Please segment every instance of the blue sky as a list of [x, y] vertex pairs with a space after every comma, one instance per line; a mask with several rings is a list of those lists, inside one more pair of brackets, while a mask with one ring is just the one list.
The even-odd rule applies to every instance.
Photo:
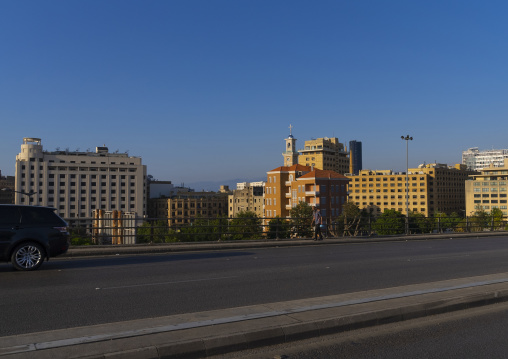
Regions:
[[266, 171], [282, 165], [282, 152], [290, 123], [299, 149], [308, 138], [338, 137], [341, 142], [362, 141], [364, 168], [404, 170], [407, 148], [399, 136], [409, 134], [415, 138], [409, 145], [409, 167], [425, 162], [460, 163], [462, 151], [474, 146], [482, 149], [507, 148], [508, 81], [508, 29], [506, 1], [374, 1], [224, 0], [140, 1], [118, 0], [56, 1], [1, 0], [0, 11], [0, 169], [3, 175], [14, 175], [15, 158], [24, 137], [40, 137], [45, 149], [65, 148], [85, 150], [103, 145], [141, 158], [155, 178], [176, 183], [236, 179], [266, 179]]

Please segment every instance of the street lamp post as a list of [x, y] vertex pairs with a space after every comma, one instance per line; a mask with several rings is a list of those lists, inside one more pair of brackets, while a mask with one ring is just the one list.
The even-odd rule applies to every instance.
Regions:
[[407, 236], [409, 233], [409, 195], [408, 174], [408, 144], [409, 140], [413, 140], [413, 138], [408, 135], [404, 136], [401, 136], [401, 139], [406, 141], [406, 215], [405, 232]]
[[39, 192], [30, 192], [28, 193], [20, 191], [17, 191], [7, 187], [0, 189], [3, 191], [17, 193], [24, 195], [25, 195], [30, 199], [32, 195], [34, 195], [38, 193]]

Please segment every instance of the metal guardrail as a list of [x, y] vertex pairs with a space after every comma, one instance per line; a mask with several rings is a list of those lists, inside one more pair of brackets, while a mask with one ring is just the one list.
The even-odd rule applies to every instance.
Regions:
[[[296, 238], [310, 238], [315, 234], [311, 218], [227, 218], [223, 217], [205, 218], [187, 218], [187, 223], [169, 225], [167, 219], [153, 218], [100, 218], [67, 218], [71, 235], [71, 241], [73, 245], [105, 245], [151, 243], [191, 242], [237, 240]], [[453, 221], [436, 218], [421, 218], [410, 220], [407, 228], [404, 220], [379, 224], [378, 220], [369, 217], [358, 221], [326, 221], [322, 226], [322, 235], [328, 238], [372, 236], [381, 235], [401, 235], [408, 228], [408, 234], [500, 231], [508, 230], [508, 224], [506, 220], [467, 218]]]

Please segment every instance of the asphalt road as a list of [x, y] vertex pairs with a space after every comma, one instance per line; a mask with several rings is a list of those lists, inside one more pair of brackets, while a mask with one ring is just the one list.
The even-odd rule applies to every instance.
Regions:
[[211, 357], [209, 359], [271, 359], [275, 358], [286, 359], [337, 359], [341, 358], [356, 359], [395, 359], [420, 358], [475, 359], [496, 358], [503, 359], [508, 357], [508, 342], [506, 338], [506, 329], [508, 325], [508, 302], [478, 308], [455, 312], [386, 325], [373, 327], [344, 333], [251, 350], [237, 352]]
[[0, 264], [0, 336], [10, 335], [185, 313], [338, 294], [373, 289], [504, 272], [508, 272], [508, 237], [394, 242], [255, 249], [209, 252], [69, 259], [53, 259], [36, 272], [14, 272], [9, 264]]

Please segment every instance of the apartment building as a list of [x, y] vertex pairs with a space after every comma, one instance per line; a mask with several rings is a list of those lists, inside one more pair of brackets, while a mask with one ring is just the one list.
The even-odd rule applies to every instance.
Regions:
[[0, 170], [0, 204], [14, 204], [15, 194], [14, 189], [15, 191], [15, 176], [2, 176]]
[[228, 215], [231, 219], [235, 217], [241, 212], [250, 211], [256, 213], [257, 216], [261, 218], [264, 214], [264, 190], [265, 182], [260, 181], [258, 182], [249, 182], [237, 183], [237, 188], [229, 196], [229, 206]]
[[468, 169], [477, 171], [488, 167], [492, 165], [495, 167], [500, 167], [504, 166], [504, 160], [508, 158], [508, 149], [492, 150], [488, 150], [480, 151], [478, 147], [474, 147], [462, 152], [462, 164], [466, 165]]
[[318, 206], [321, 210], [323, 216], [329, 219], [333, 219], [341, 214], [343, 205], [347, 199], [347, 184], [349, 180], [343, 175], [330, 170], [326, 170], [312, 169], [311, 167], [299, 165], [294, 165], [290, 167], [279, 167], [267, 172], [267, 181], [265, 187], [265, 218], [272, 218], [277, 216], [284, 217], [290, 217], [290, 210], [300, 202], [305, 202], [312, 206]]
[[302, 165], [318, 169], [335, 171], [342, 174], [350, 172], [350, 159], [345, 147], [337, 138], [331, 138], [325, 137], [306, 141], [305, 142], [304, 148], [299, 150], [298, 163]]
[[465, 182], [466, 210], [466, 215], [471, 215], [478, 210], [482, 210], [489, 212], [493, 209], [498, 208], [502, 211], [504, 216], [508, 216], [507, 200], [508, 188], [508, 159], [504, 159], [503, 166], [496, 166], [493, 164], [481, 170], [479, 174], [471, 175], [468, 181]]
[[150, 198], [148, 208], [149, 218], [156, 218], [168, 220], [168, 225], [191, 224], [195, 218], [214, 218], [222, 216], [227, 216], [228, 212], [228, 201], [229, 191], [224, 190], [221, 192], [196, 192], [180, 193], [168, 198]]
[[20, 153], [16, 156], [15, 183], [16, 191], [32, 195], [15, 194], [15, 204], [41, 205], [55, 207], [59, 215], [65, 218], [84, 218], [91, 217], [94, 210], [132, 212], [140, 217], [146, 215], [146, 169], [140, 157], [130, 156], [126, 153], [110, 153], [106, 146], [96, 147], [96, 152], [62, 151], [44, 151], [40, 138], [24, 138]]
[[438, 212], [449, 213], [455, 212], [461, 214], [465, 209], [465, 183], [469, 176], [478, 172], [467, 170], [465, 165], [459, 164], [452, 166], [434, 163], [421, 165], [417, 168], [409, 169], [407, 177], [408, 186], [406, 187], [406, 172], [396, 173], [390, 170], [381, 171], [361, 170], [358, 175], [346, 175], [350, 179], [349, 188], [349, 201], [353, 202], [361, 208], [367, 209], [377, 216], [388, 209], [392, 209], [406, 214], [406, 188], [408, 192], [408, 207], [410, 212], [418, 212], [430, 217]]

